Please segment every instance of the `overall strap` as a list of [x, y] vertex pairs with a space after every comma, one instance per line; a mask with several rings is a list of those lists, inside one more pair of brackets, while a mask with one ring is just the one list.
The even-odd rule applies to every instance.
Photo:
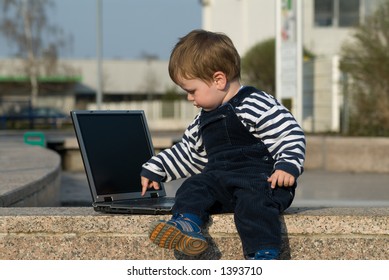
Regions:
[[[253, 93], [257, 92], [258, 93], [263, 91], [251, 86], [245, 86], [232, 98], [228, 101], [228, 103], [232, 108], [235, 112], [235, 108], [247, 97]], [[265, 145], [262, 140], [262, 139], [257, 138], [250, 132], [248, 128], [243, 125], [240, 120], [239, 121], [241, 125], [248, 133], [249, 134], [248, 139], [255, 139], [255, 142], [260, 143], [265, 146]], [[235, 113], [235, 115], [238, 120], [238, 117]], [[268, 154], [270, 155], [269, 151]]]
[[240, 104], [243, 100], [245, 98], [255, 92], [260, 92], [262, 91], [257, 89], [257, 88], [250, 86], [244, 86], [235, 96], [228, 101], [234, 108]]

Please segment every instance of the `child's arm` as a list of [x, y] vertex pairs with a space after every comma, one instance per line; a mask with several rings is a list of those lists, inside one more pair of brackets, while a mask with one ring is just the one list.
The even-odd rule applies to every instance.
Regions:
[[187, 128], [181, 141], [175, 144], [169, 149], [164, 150], [157, 155], [153, 157], [142, 166], [141, 177], [148, 178], [149, 182], [142, 183], [142, 188], [150, 188], [150, 182], [154, 187], [159, 181], [167, 182], [173, 180], [190, 176], [201, 172], [207, 162], [206, 153], [202, 143], [202, 140], [198, 132], [198, 117], [196, 117], [192, 124]]
[[263, 142], [274, 159], [275, 160], [274, 171], [269, 179], [272, 183], [272, 187], [278, 185], [287, 186], [284, 184], [289, 184], [296, 181], [298, 177], [303, 171], [303, 165], [305, 157], [305, 138], [304, 133], [290, 112], [273, 97], [263, 92], [258, 92], [245, 99], [241, 106], [237, 109], [241, 119], [255, 136]]

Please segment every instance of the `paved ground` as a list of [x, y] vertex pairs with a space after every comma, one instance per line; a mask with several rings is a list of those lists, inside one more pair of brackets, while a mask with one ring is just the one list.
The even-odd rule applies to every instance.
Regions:
[[[300, 178], [295, 200], [291, 206], [299, 207], [389, 207], [389, 174], [379, 174], [363, 173], [359, 174], [349, 173], [337, 173], [321, 171], [306, 171]], [[87, 183], [85, 173], [79, 173], [63, 172], [62, 178], [61, 195], [62, 206], [90, 206], [91, 202], [91, 197]], [[166, 184], [166, 188], [168, 196], [174, 196], [175, 192], [182, 181], [178, 181]]]

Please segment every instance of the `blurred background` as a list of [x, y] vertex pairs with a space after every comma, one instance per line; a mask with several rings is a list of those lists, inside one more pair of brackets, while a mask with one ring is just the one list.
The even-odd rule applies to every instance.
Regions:
[[[296, 199], [300, 206], [313, 205], [389, 205], [389, 163], [387, 157], [388, 144], [381, 144], [389, 135], [389, 0], [130, 0], [0, 0], [0, 136], [2, 141], [22, 141], [22, 135], [29, 131], [43, 131], [47, 147], [60, 153], [63, 158], [63, 183], [75, 192], [82, 188], [87, 190], [85, 178], [82, 168], [66, 165], [65, 141], [74, 137], [68, 111], [76, 109], [141, 109], [145, 111], [153, 138], [169, 140], [157, 148], [164, 148], [178, 139], [198, 111], [186, 99], [185, 94], [170, 80], [167, 69], [170, 52], [178, 39], [195, 28], [226, 33], [234, 42], [242, 58], [242, 83], [255, 86], [279, 98], [296, 116], [307, 135], [308, 154], [305, 173], [301, 178], [301, 189]], [[331, 139], [352, 139], [337, 150], [331, 152]], [[351, 163], [335, 164], [351, 156]], [[380, 139], [379, 148], [373, 139]], [[90, 200], [88, 190], [84, 200]], [[352, 162], [360, 167], [350, 167]], [[362, 167], [367, 161], [370, 166]], [[170, 192], [174, 195], [175, 185]]]

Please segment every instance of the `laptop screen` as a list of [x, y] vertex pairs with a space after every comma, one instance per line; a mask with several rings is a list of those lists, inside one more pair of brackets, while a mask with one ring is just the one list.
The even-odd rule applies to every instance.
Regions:
[[80, 147], [82, 150], [84, 163], [89, 183], [92, 188], [91, 190], [96, 200], [102, 200], [105, 196], [114, 199], [118, 199], [133, 198], [139, 196], [141, 191], [140, 174], [142, 164], [149, 160], [153, 153], [153, 149], [149, 132], [143, 111], [74, 111], [72, 114]]

